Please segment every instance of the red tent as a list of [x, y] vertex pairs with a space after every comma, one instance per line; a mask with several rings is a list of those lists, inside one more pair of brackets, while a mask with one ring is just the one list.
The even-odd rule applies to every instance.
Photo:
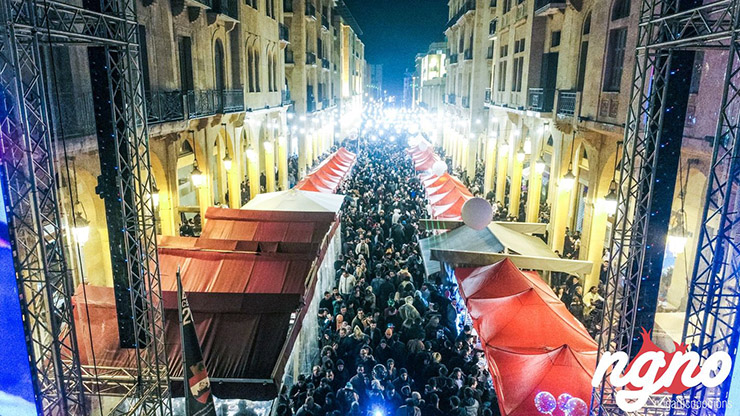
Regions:
[[441, 175], [437, 176], [431, 176], [424, 181], [425, 188], [434, 188], [438, 187], [442, 185], [446, 182], [451, 180], [456, 183], [461, 187], [465, 187], [461, 180], [453, 176], [446, 172]]
[[432, 205], [432, 217], [436, 219], [458, 220], [462, 220], [461, 214], [462, 208], [464, 204], [470, 197], [464, 195], [449, 204], [443, 205]]
[[[586, 404], [590, 403], [592, 390], [591, 381], [596, 365], [596, 351], [584, 352], [577, 352], [566, 345], [551, 349], [515, 349], [487, 347], [485, 352], [492, 374], [500, 409], [504, 416], [532, 416], [542, 414], [535, 408], [534, 399], [539, 392], [548, 391], [556, 398], [565, 393], [583, 400]], [[560, 409], [554, 411], [553, 416], [566, 416]]]
[[300, 190], [327, 193], [334, 193], [338, 189], [341, 182], [349, 172], [356, 159], [355, 154], [342, 147], [328, 157], [305, 177], [295, 185], [295, 188]]
[[459, 283], [459, 289], [464, 299], [479, 299], [498, 298], [513, 295], [532, 288], [537, 288], [539, 294], [548, 296], [555, 301], [559, 299], [535, 271], [520, 271], [509, 258], [491, 265], [477, 268], [455, 268], [455, 275]]
[[428, 187], [426, 188], [428, 196], [435, 195], [442, 195], [456, 189], [460, 191], [464, 194], [472, 197], [472, 193], [462, 184], [458, 184], [455, 180], [447, 180], [441, 185], [437, 187]]
[[415, 160], [415, 171], [424, 171], [432, 169], [433, 164], [441, 159], [436, 155], [436, 154], [432, 153], [427, 155], [422, 159]]
[[484, 299], [468, 299], [466, 303], [478, 335], [488, 345], [499, 347], [521, 347], [566, 345], [577, 351], [596, 351], [597, 345], [580, 322], [572, 316], [562, 302], [541, 296], [536, 289], [531, 288], [522, 292], [508, 296]]
[[436, 207], [441, 206], [452, 204], [456, 202], [461, 198], [465, 200], [471, 198], [467, 190], [462, 190], [456, 187], [455, 187], [448, 192], [444, 194], [429, 195], [428, 199], [431, 205]]

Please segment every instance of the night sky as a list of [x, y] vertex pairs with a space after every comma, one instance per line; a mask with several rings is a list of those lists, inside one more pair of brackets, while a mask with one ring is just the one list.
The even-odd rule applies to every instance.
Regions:
[[383, 64], [383, 85], [390, 95], [395, 95], [402, 100], [404, 71], [408, 69], [413, 72], [415, 54], [426, 51], [430, 43], [444, 40], [444, 30], [448, 15], [447, 0], [344, 0], [363, 31], [361, 38], [365, 45], [365, 58], [369, 64]]

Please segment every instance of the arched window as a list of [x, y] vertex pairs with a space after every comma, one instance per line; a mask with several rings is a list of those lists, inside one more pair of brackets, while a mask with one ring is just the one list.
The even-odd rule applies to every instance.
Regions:
[[261, 51], [258, 44], [253, 45], [253, 55], [254, 67], [253, 71], [254, 77], [254, 88], [255, 86], [254, 92], [260, 92], [261, 88], [260, 69], [260, 59]]
[[184, 140], [180, 148], [178, 156], [183, 156], [187, 155], [195, 153], [194, 152], [193, 147], [189, 140]]
[[590, 34], [591, 20], [591, 12], [589, 12], [584, 20], [583, 29], [581, 34], [586, 35]]
[[611, 21], [618, 20], [629, 16], [630, 12], [630, 0], [615, 0], [612, 7], [611, 17]]
[[225, 88], [225, 81], [224, 58], [224, 50], [223, 45], [220, 39], [216, 41], [214, 50], [215, 72], [215, 89], [218, 91], [223, 91]]

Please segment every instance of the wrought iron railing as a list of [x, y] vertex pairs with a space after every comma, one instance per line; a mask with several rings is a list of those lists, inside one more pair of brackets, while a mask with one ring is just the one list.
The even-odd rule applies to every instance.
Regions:
[[233, 90], [226, 90], [222, 91], [222, 109], [223, 113], [228, 113], [244, 111], [245, 106], [244, 103], [244, 89], [235, 89]]
[[238, 8], [239, 0], [213, 0], [213, 4], [211, 8], [211, 11], [216, 13], [225, 15], [237, 20], [239, 19], [239, 12]]
[[470, 11], [475, 10], [476, 6], [475, 0], [466, 0], [462, 5], [455, 15], [449, 20], [446, 27], [450, 27], [454, 25], [461, 17]]
[[96, 134], [96, 128], [94, 108], [91, 91], [82, 92], [54, 94], [54, 132], [56, 137], [70, 138], [81, 137]]
[[535, 4], [534, 9], [535, 13], [540, 13], [548, 9], [565, 9], [566, 5], [565, 0], [535, 0]]
[[552, 111], [555, 89], [533, 88], [529, 88], [528, 93], [528, 106], [531, 111], [548, 112]]
[[155, 91], [146, 93], [147, 117], [147, 124], [154, 124], [166, 122], [183, 120], [185, 115], [183, 104], [183, 94], [179, 91]]
[[560, 115], [573, 116], [575, 113], [576, 103], [577, 97], [577, 93], [573, 91], [559, 91], [558, 98], [557, 113]]
[[492, 37], [496, 35], [497, 28], [497, 24], [498, 20], [496, 19], [494, 19], [490, 21], [489, 26], [489, 37]]

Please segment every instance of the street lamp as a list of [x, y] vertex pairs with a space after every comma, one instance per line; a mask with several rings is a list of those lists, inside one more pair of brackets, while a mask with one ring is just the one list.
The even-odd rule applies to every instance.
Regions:
[[542, 175], [545, 170], [546, 166], [546, 162], [541, 154], [539, 158], [535, 163], [535, 170], [537, 174]]
[[602, 206], [603, 209], [610, 217], [615, 215], [617, 210], [617, 186], [616, 182], [612, 179], [609, 190], [603, 201]]
[[519, 150], [518, 150], [516, 155], [518, 162], [522, 163], [525, 160], [526, 154], [523, 148], [523, 146], [520, 146]]
[[688, 240], [687, 233], [684, 222], [685, 212], [683, 208], [678, 211], [677, 224], [668, 231], [667, 240], [667, 248], [673, 255], [675, 257], [679, 254], [683, 253]]
[[78, 245], [82, 246], [87, 242], [89, 238], [90, 228], [90, 224], [88, 220], [83, 216], [78, 213], [75, 217], [75, 224], [73, 230], [73, 235], [75, 240]]
[[193, 168], [191, 172], [191, 177], [192, 185], [197, 188], [201, 187], [204, 183], [205, 181], [205, 177], [203, 173], [199, 170], [198, 166], [197, 159], [194, 159]]
[[156, 185], [157, 184], [153, 182], [152, 184], [152, 188], [150, 196], [154, 207], [158, 208], [160, 200], [160, 196], [159, 192], [160, 192]]
[[575, 182], [576, 177], [575, 176], [572, 169], [572, 162], [569, 166], [568, 170], [561, 180], [559, 186], [561, 190], [567, 192], [573, 189]]
[[222, 161], [224, 165], [224, 167], [226, 171], [230, 171], [232, 167], [232, 159], [229, 154], [228, 151], [228, 149], [225, 150], [225, 155]]

